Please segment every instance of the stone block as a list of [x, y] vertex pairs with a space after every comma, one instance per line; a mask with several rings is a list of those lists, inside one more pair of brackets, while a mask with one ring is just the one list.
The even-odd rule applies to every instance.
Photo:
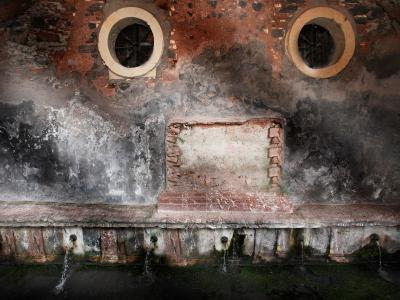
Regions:
[[79, 52], [82, 53], [93, 53], [97, 51], [97, 45], [95, 44], [86, 44], [84, 45], [80, 45], [79, 48]]
[[273, 128], [269, 128], [269, 136], [270, 138], [277, 137], [279, 138], [280, 136], [281, 128], [277, 127], [271, 127]]
[[279, 177], [277, 176], [275, 176], [271, 178], [271, 184], [274, 184], [275, 185], [279, 183]]
[[282, 28], [273, 28], [271, 31], [271, 33], [272, 37], [277, 38], [282, 38], [284, 36], [285, 32], [286, 31]]
[[350, 256], [355, 252], [369, 244], [371, 241], [371, 235], [378, 235], [380, 246], [388, 252], [393, 253], [400, 250], [400, 234], [399, 229], [392, 227], [385, 227], [371, 226], [369, 227], [334, 228], [332, 230], [330, 250], [330, 255], [331, 259], [342, 262], [344, 261], [348, 261]]
[[385, 233], [383, 237], [380, 237], [380, 242], [382, 246], [387, 252], [392, 254], [398, 251], [400, 251], [400, 228], [398, 227], [391, 227], [385, 229]]
[[[214, 232], [214, 246], [216, 251], [221, 251], [226, 250], [229, 248], [232, 238], [234, 231], [231, 229], [215, 229]], [[223, 244], [221, 240], [222, 237], [224, 237], [228, 238], [228, 240], [226, 244]]]
[[46, 254], [47, 260], [52, 261], [63, 256], [65, 252], [64, 250], [63, 243], [63, 230], [60, 228], [54, 227], [52, 228], [44, 228], [43, 227], [42, 232], [44, 243], [44, 249]]
[[127, 261], [129, 262], [134, 261], [139, 257], [144, 254], [143, 241], [143, 229], [139, 228], [128, 228], [124, 229], [119, 229], [117, 232], [117, 236], [118, 258], [120, 262]]
[[363, 15], [368, 13], [369, 12], [369, 8], [367, 6], [363, 5], [356, 5], [349, 9], [349, 10], [352, 15]]
[[296, 4], [289, 4], [291, 5], [286, 5], [282, 6], [280, 10], [279, 9], [279, 13], [285, 14], [288, 13], [286, 14], [291, 14], [297, 11], [298, 8]]
[[278, 145], [280, 142], [280, 138], [278, 137], [274, 137], [272, 138], [271, 139], [271, 144]]
[[85, 250], [85, 255], [89, 260], [94, 261], [98, 261], [101, 255], [101, 230], [96, 228], [84, 228], [83, 231], [83, 239]]
[[255, 233], [255, 230], [253, 229], [243, 229], [241, 233], [245, 235], [243, 246], [243, 254], [248, 256], [252, 256], [254, 252]]
[[305, 228], [303, 231], [303, 239], [304, 245], [305, 247], [309, 247], [313, 256], [323, 256], [328, 252], [330, 239], [330, 228]]
[[340, 262], [344, 262], [347, 260], [345, 256], [349, 255], [359, 249], [361, 245], [361, 241], [363, 238], [364, 232], [363, 228], [332, 228], [332, 234], [329, 254], [331, 259]]
[[282, 258], [287, 256], [290, 250], [291, 244], [291, 238], [290, 240], [291, 234], [291, 230], [289, 229], [278, 229], [278, 233], [276, 249], [276, 254], [278, 257], [282, 257]]
[[117, 242], [117, 237], [116, 230], [114, 229], [107, 229], [101, 231], [101, 261], [107, 263], [115, 263], [118, 261]]
[[281, 169], [278, 167], [272, 167], [268, 169], [268, 173], [269, 177], [279, 177], [281, 172]]
[[280, 164], [280, 158], [276, 156], [277, 157], [272, 157], [271, 160], [271, 164]]
[[277, 230], [275, 229], [256, 229], [255, 234], [255, 245], [254, 254], [255, 260], [268, 261], [272, 260], [274, 258], [275, 246], [277, 238]]
[[151, 237], [154, 236], [157, 238], [157, 242], [155, 244], [154, 253], [155, 255], [160, 256], [164, 256], [165, 254], [165, 246], [166, 248], [164, 237], [164, 229], [156, 228], [145, 228], [143, 232], [144, 239], [143, 242], [144, 249], [148, 250], [153, 248], [154, 246], [154, 245], [151, 240]]
[[268, 149], [268, 157], [270, 158], [275, 157], [279, 157], [281, 153], [281, 148], [279, 147], [272, 147]]
[[164, 253], [167, 260], [167, 262], [177, 264], [187, 264], [182, 260], [183, 256], [182, 255], [180, 239], [179, 234], [179, 230], [177, 229], [170, 229], [164, 231], [164, 237], [165, 251]]
[[16, 256], [18, 260], [38, 262], [46, 262], [46, 257], [44, 247], [44, 243], [41, 228], [18, 228], [14, 229], [14, 233], [16, 244], [17, 256]]
[[[220, 191], [200, 192], [164, 192], [159, 195], [158, 209], [166, 211], [247, 211], [286, 212], [291, 213], [293, 210], [293, 206], [289, 199], [271, 190], [268, 192], [260, 193], [248, 192], [245, 193], [241, 192]], [[271, 183], [279, 183], [279, 178], [277, 178]], [[276, 176], [276, 172], [272, 174]]]
[[[63, 243], [64, 251], [66, 251], [72, 247], [73, 247], [73, 251], [72, 249], [73, 254], [78, 256], [82, 256], [85, 254], [85, 250], [83, 237], [83, 233], [82, 228], [76, 227], [66, 227], [68, 228], [64, 228], [63, 235]], [[77, 239], [73, 244], [70, 240], [71, 235], [75, 235]]]
[[[197, 242], [197, 233], [198, 232], [193, 229], [183, 229], [179, 231], [179, 234], [181, 246], [182, 256], [186, 258], [190, 258], [197, 257], [199, 254]], [[212, 247], [211, 245], [211, 253], [212, 251], [213, 245]]]
[[100, 2], [92, 4], [87, 8], [87, 12], [88, 11], [92, 13], [101, 11], [103, 8], [104, 4]]
[[215, 245], [215, 238], [214, 231], [210, 229], [198, 229], [195, 234], [196, 236], [196, 242], [197, 250], [200, 256], [209, 256], [213, 253]]
[[11, 228], [1, 228], [0, 231], [0, 257], [2, 257], [8, 259], [15, 257], [16, 253], [16, 246], [14, 232]]

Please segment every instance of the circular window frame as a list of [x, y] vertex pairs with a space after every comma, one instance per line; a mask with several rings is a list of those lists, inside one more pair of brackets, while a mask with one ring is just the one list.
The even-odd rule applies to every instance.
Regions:
[[[356, 42], [356, 36], [355, 25], [350, 15], [336, 8], [324, 6], [317, 6], [305, 10], [295, 17], [289, 25], [289, 29], [285, 38], [285, 45], [287, 54], [296, 67], [303, 73], [308, 76], [315, 78], [327, 78], [335, 76], [343, 70], [348, 64], [352, 58], [355, 52]], [[337, 45], [332, 58], [333, 63], [321, 68], [313, 68], [309, 67], [302, 57], [298, 47], [298, 41], [300, 33], [304, 26], [313, 23], [319, 25], [328, 30]]]
[[[103, 23], [100, 30], [98, 46], [99, 52], [105, 64], [113, 74], [126, 78], [131, 78], [145, 75], [153, 70], [159, 63], [163, 54], [164, 48], [164, 37], [161, 25], [160, 24], [153, 14], [146, 10], [138, 7], [124, 7], [115, 11], [108, 16]], [[115, 42], [116, 37], [123, 28], [134, 23], [136, 18], [145, 22], [151, 29], [154, 39], [153, 51], [149, 59], [143, 64], [137, 67], [129, 68], [122, 65], [116, 57], [113, 42]]]

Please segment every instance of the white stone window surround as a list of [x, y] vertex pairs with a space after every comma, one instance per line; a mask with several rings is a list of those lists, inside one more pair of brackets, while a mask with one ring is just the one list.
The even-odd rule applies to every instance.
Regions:
[[[113, 12], [106, 18], [101, 27], [99, 34], [98, 48], [101, 56], [105, 64], [110, 70], [110, 78], [114, 79], [121, 78], [131, 78], [141, 76], [155, 77], [155, 69], [160, 62], [164, 48], [164, 40], [163, 31], [160, 24], [154, 16], [148, 11], [142, 8], [136, 7], [123, 7]], [[148, 60], [143, 64], [137, 67], [129, 68], [122, 65], [118, 60], [115, 54], [114, 46], [116, 38], [121, 30], [127, 26], [134, 24], [137, 19], [141, 20], [147, 23], [153, 33], [154, 41], [154, 45], [152, 54]]]
[[[286, 50], [287, 54], [296, 67], [303, 73], [308, 76], [316, 78], [327, 78], [332, 77], [338, 74], [347, 66], [354, 54], [356, 42], [355, 25], [350, 15], [346, 12], [339, 8], [327, 6], [317, 6], [308, 8], [298, 14], [294, 18], [289, 24], [289, 29], [285, 38]], [[312, 23], [321, 26], [328, 30], [336, 45], [334, 53], [331, 59], [331, 64], [325, 67], [319, 68], [313, 68], [309, 67], [301, 56], [298, 46], [298, 41], [300, 33], [304, 26]]]

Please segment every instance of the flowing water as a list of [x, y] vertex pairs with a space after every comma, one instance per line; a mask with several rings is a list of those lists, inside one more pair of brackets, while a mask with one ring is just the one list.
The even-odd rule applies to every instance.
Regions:
[[301, 263], [299, 269], [300, 267], [300, 269], [303, 273], [307, 273], [308, 271], [304, 265], [304, 242], [302, 241], [300, 241], [300, 243], [301, 249], [300, 247], [301, 253]]
[[[152, 271], [154, 280], [143, 280], [143, 264], [120, 266], [105, 266], [83, 265], [74, 262], [74, 270], [73, 275], [69, 277], [61, 295], [55, 296], [52, 289], [59, 281], [61, 267], [56, 265], [0, 265], [0, 299], [38, 299], [42, 300], [53, 299], [137, 299], [156, 300], [169, 299], [178, 300], [183, 299], [198, 300], [213, 299], [226, 300], [253, 299], [257, 300], [262, 299], [270, 300], [281, 299], [333, 300], [366, 299], [400, 299], [400, 287], [381, 278], [376, 271], [375, 265], [364, 264], [360, 265], [324, 264], [320, 265], [306, 264], [311, 273], [302, 273], [296, 265], [272, 264], [264, 266], [238, 266], [238, 272], [220, 273], [221, 265], [182, 267], [169, 267], [152, 264]], [[400, 274], [400, 265], [387, 263], [384, 268], [392, 276], [399, 278]]]
[[224, 248], [223, 253], [223, 258], [222, 271], [223, 273], [227, 273], [227, 268], [226, 253], [227, 252]]
[[378, 247], [379, 257], [379, 268], [381, 271], [382, 267], [382, 256], [381, 247], [379, 241], [376, 241], [377, 249]]
[[376, 240], [375, 243], [378, 249], [379, 259], [379, 264], [378, 273], [380, 277], [386, 281], [394, 284], [400, 286], [400, 278], [392, 273], [391, 272], [387, 272], [383, 267], [382, 262], [382, 253], [381, 246], [378, 240]]
[[151, 261], [152, 249], [148, 249], [146, 252], [145, 260], [144, 265], [144, 275], [148, 277], [151, 277], [152, 273], [151, 266]]
[[239, 256], [237, 252], [237, 245], [238, 243], [236, 237], [233, 237], [232, 240], [232, 255], [230, 259], [230, 264], [235, 267], [240, 264], [240, 260]]
[[59, 282], [55, 287], [54, 289], [54, 293], [57, 295], [63, 292], [67, 280], [70, 275], [71, 268], [72, 248], [69, 248], [66, 252], [64, 258], [63, 264], [63, 268]]

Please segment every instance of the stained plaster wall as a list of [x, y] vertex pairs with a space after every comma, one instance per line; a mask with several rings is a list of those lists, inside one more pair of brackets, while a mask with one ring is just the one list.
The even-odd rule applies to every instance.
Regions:
[[[0, 40], [0, 200], [95, 202], [139, 204], [157, 203], [157, 194], [165, 188], [165, 166], [164, 141], [166, 124], [176, 116], [191, 118], [195, 116], [214, 118], [269, 116], [284, 118], [286, 123], [284, 178], [281, 189], [296, 203], [399, 202], [400, 172], [400, 69], [399, 1], [333, 1], [323, 2], [347, 9], [355, 18], [357, 33], [357, 51], [349, 66], [335, 78], [320, 80], [305, 77], [289, 61], [284, 50], [284, 37], [293, 14], [316, 1], [221, 1], [154, 1], [134, 1], [111, 4], [117, 6], [133, 4], [152, 7], [166, 31], [167, 50], [154, 79], [138, 78], [130, 81], [108, 82], [108, 70], [102, 63], [96, 44], [97, 34], [104, 15], [104, 1], [58, 0], [37, 0], [24, 12], [15, 11], [16, 17], [1, 19]], [[0, 4], [4, 9], [9, 1], [4, 0]]]

